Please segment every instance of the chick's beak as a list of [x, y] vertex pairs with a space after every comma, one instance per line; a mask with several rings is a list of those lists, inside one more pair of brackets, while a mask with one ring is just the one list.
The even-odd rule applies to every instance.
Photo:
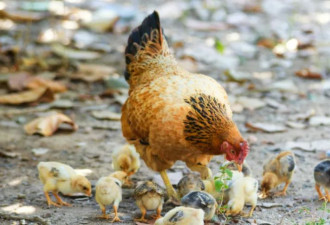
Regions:
[[242, 164], [236, 163], [237, 168], [239, 172], [242, 172]]
[[90, 197], [92, 196], [91, 190], [85, 193], [88, 197]]

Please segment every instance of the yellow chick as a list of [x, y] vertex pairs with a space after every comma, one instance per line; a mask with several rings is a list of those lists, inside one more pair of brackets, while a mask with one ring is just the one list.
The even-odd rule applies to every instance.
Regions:
[[180, 206], [180, 207], [173, 208], [172, 210], [168, 211], [164, 217], [156, 220], [155, 225], [204, 225], [204, 211], [200, 209], [198, 209], [187, 207]]
[[181, 178], [177, 185], [178, 189], [178, 193], [180, 197], [181, 198], [187, 194], [192, 191], [201, 191], [205, 189], [205, 186], [201, 178], [199, 173], [191, 173]]
[[[125, 144], [122, 148], [120, 148], [116, 149], [113, 153], [112, 158], [112, 165], [114, 170], [117, 171], [122, 171], [126, 172], [128, 176], [130, 176], [137, 172], [140, 167], [140, 159], [139, 155], [136, 151], [134, 145]], [[130, 184], [132, 183], [129, 180], [125, 183]]]
[[155, 183], [151, 181], [147, 181], [137, 186], [134, 192], [134, 198], [136, 199], [136, 203], [142, 213], [141, 218], [137, 219], [135, 219], [135, 221], [146, 222], [145, 215], [148, 209], [149, 210], [157, 210], [157, 214], [152, 216], [152, 217], [156, 219], [160, 218], [164, 200], [164, 195], [165, 193], [162, 187]]
[[[320, 200], [324, 200], [323, 199], [329, 202], [330, 202], [330, 192], [329, 194], [330, 186], [330, 159], [329, 159], [321, 162], [315, 166], [314, 171], [315, 187], [317, 192], [318, 192], [319, 198]], [[324, 197], [320, 189], [321, 185], [324, 188], [325, 192], [326, 195]]]
[[[251, 177], [240, 177], [235, 180], [230, 184], [229, 189], [229, 196], [228, 209], [226, 213], [226, 215], [236, 215], [241, 213], [244, 217], [245, 216], [251, 217], [255, 208], [257, 204], [257, 200], [258, 182], [257, 180]], [[247, 214], [242, 213], [243, 208], [246, 203], [250, 203], [252, 206], [250, 212]]]
[[[53, 205], [59, 207], [63, 205], [67, 206], [71, 206], [71, 204], [64, 202], [58, 195], [58, 191], [65, 195], [70, 195], [74, 193], [83, 193], [87, 195], [87, 196], [91, 196], [91, 185], [87, 178], [83, 176], [77, 174], [72, 167], [68, 166], [68, 165], [57, 162], [40, 162], [37, 166], [39, 174], [39, 178], [44, 185], [43, 189], [48, 205], [48, 206]], [[53, 202], [49, 196], [48, 192], [52, 192], [58, 202]]]
[[102, 209], [102, 214], [100, 218], [108, 219], [111, 217], [108, 215], [106, 215], [106, 206], [112, 204], [113, 204], [113, 208], [115, 216], [114, 217], [112, 221], [112, 222], [116, 222], [120, 221], [120, 219], [117, 212], [119, 204], [122, 200], [122, 182], [126, 180], [128, 175], [124, 172], [122, 171], [118, 171], [113, 173], [106, 177], [101, 177], [96, 184], [96, 188], [95, 199], [98, 204], [99, 204], [101, 211]]
[[269, 195], [269, 191], [277, 186], [285, 181], [285, 185], [282, 191], [279, 192], [275, 195], [286, 195], [286, 191], [291, 181], [294, 169], [296, 164], [295, 162], [295, 158], [293, 153], [289, 151], [284, 151], [277, 155], [272, 157], [268, 160], [264, 166], [263, 178], [261, 184], [261, 189], [262, 193], [259, 198], [265, 198]]

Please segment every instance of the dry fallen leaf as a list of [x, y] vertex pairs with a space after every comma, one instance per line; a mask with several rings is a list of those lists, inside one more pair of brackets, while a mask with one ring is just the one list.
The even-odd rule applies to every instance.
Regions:
[[60, 113], [57, 113], [52, 115], [44, 117], [38, 118], [25, 125], [24, 128], [25, 132], [30, 135], [38, 133], [44, 136], [51, 136], [59, 127], [62, 123], [66, 123], [72, 126], [73, 130], [77, 130], [79, 128], [78, 127], [69, 117], [65, 115]]
[[78, 71], [70, 76], [73, 79], [77, 79], [82, 80], [88, 82], [94, 82], [104, 80], [110, 76], [111, 74], [115, 72], [115, 69], [112, 67], [103, 65], [93, 64], [79, 64], [78, 67]]
[[36, 12], [18, 11], [8, 11], [0, 10], [0, 17], [2, 17], [10, 19], [16, 22], [34, 22], [39, 21], [45, 18], [47, 16], [43, 13]]
[[98, 119], [115, 120], [120, 120], [121, 118], [121, 114], [119, 113], [112, 112], [108, 110], [104, 110], [102, 111], [93, 111], [92, 113], [93, 117], [97, 118]]
[[26, 88], [31, 89], [36, 89], [42, 87], [49, 88], [52, 92], [57, 93], [65, 92], [67, 90], [66, 86], [58, 82], [50, 80], [45, 79], [41, 77], [34, 77], [27, 73], [21, 73], [10, 76], [8, 80], [8, 85], [10, 90], [20, 91]]
[[27, 88], [31, 89], [35, 89], [41, 87], [45, 87], [49, 88], [52, 92], [57, 93], [61, 93], [66, 91], [67, 90], [66, 86], [60, 83], [55, 81], [49, 80], [39, 77], [34, 77], [29, 80], [29, 81], [26, 85]]
[[283, 125], [274, 124], [268, 123], [250, 123], [248, 122], [244, 125], [248, 128], [253, 131], [261, 131], [269, 133], [283, 132], [287, 130], [285, 126]]
[[52, 51], [56, 54], [64, 58], [74, 59], [75, 60], [92, 60], [101, 57], [101, 54], [96, 52], [90, 51], [83, 51], [70, 48], [64, 46], [59, 44], [53, 44], [52, 47]]
[[29, 103], [48, 102], [52, 102], [55, 98], [53, 92], [49, 89], [44, 87], [40, 87], [40, 88], [33, 89], [31, 90], [13, 94], [9, 94], [0, 96], [0, 104], [18, 105], [20, 104]]
[[317, 72], [312, 71], [308, 68], [306, 68], [295, 72], [295, 75], [303, 78], [310, 79], [318, 79], [318, 80], [322, 79], [322, 74], [321, 74]]

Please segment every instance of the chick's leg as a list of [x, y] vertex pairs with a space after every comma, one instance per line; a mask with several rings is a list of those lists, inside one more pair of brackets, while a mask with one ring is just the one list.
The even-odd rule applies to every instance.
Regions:
[[144, 207], [140, 207], [141, 213], [141, 218], [138, 219], [134, 219], [134, 221], [141, 222], [147, 222], [146, 218], [145, 220], [146, 209]]
[[48, 193], [48, 192], [45, 191], [44, 193], [47, 201], [48, 206], [53, 205], [57, 207], [61, 207], [62, 206], [52, 201]]
[[58, 204], [60, 205], [71, 206], [72, 206], [72, 205], [66, 202], [65, 202], [59, 197], [57, 192], [52, 192], [56, 199]]
[[320, 189], [320, 185], [316, 184], [315, 187], [316, 190], [319, 196], [319, 200], [323, 200], [325, 198], [322, 193]]
[[100, 204], [99, 204], [102, 211], [102, 215], [98, 216], [98, 218], [107, 219], [109, 219], [109, 215], [106, 215], [106, 210], [105, 206], [104, 206]]
[[179, 204], [180, 201], [178, 195], [171, 184], [167, 174], [165, 170], [161, 171], [160, 170], [160, 174], [162, 178], [166, 188], [167, 192], [168, 195], [170, 200], [169, 201], [175, 204]]
[[247, 213], [243, 213], [242, 216], [245, 217], [251, 217], [253, 213], [255, 208], [256, 208], [256, 206], [252, 206], [249, 212], [250, 213], [245, 214]]
[[328, 190], [329, 189], [325, 189], [327, 200], [329, 203], [330, 201], [330, 194]]
[[116, 205], [113, 206], [115, 216], [112, 221], [113, 222], [117, 222], [121, 221], [119, 217], [118, 216], [117, 209], [118, 209]]
[[162, 206], [161, 206], [157, 208], [157, 214], [156, 215], [152, 215], [152, 219], [153, 218], [157, 220], [158, 218], [162, 218], [161, 217]]
[[286, 191], [290, 183], [290, 181], [287, 181], [282, 191], [279, 192], [274, 195], [279, 196], [281, 195], [286, 196]]

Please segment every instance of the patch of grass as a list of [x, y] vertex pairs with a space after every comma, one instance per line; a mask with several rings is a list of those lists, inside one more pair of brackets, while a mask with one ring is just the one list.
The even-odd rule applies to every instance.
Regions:
[[216, 199], [220, 201], [219, 205], [218, 210], [221, 214], [224, 214], [227, 210], [228, 206], [227, 205], [223, 205], [224, 196], [224, 192], [227, 188], [228, 190], [228, 184], [227, 186], [228, 181], [232, 179], [233, 174], [232, 171], [227, 168], [227, 166], [220, 166], [219, 169], [220, 175], [214, 177], [215, 187], [216, 191], [220, 193], [221, 193], [220, 199]]
[[304, 225], [325, 225], [326, 220], [322, 218], [318, 219], [320, 220], [308, 222]]

